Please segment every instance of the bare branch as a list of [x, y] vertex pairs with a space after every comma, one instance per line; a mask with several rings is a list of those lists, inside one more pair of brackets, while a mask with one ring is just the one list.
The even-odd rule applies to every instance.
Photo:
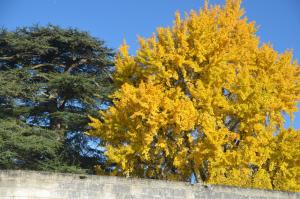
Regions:
[[8, 57], [0, 57], [0, 61], [10, 61], [16, 58], [16, 56], [12, 56]]
[[50, 66], [58, 66], [56, 64], [46, 63], [42, 64], [39, 64], [32, 66], [32, 69], [36, 69], [41, 67]]

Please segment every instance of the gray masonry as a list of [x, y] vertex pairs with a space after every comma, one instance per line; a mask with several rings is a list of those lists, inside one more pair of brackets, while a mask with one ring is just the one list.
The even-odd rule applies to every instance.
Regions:
[[300, 193], [295, 193], [270, 191], [251, 189], [244, 189], [232, 187], [218, 186], [211, 186], [191, 185], [187, 183], [155, 180], [136, 179], [104, 176], [80, 175], [26, 171], [14, 171], [8, 170], [0, 171], [0, 199], [63, 199], [74, 199], [78, 198], [83, 199], [300, 199]]

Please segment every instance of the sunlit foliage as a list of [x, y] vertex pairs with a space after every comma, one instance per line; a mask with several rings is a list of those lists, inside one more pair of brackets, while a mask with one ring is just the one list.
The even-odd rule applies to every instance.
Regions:
[[201, 180], [212, 184], [221, 184], [272, 189], [300, 191], [299, 179], [300, 175], [300, 132], [292, 129], [285, 130], [283, 113], [292, 116], [297, 109], [297, 103], [300, 98], [300, 71], [298, 63], [293, 60], [291, 50], [280, 54], [269, 44], [261, 44], [256, 34], [257, 29], [254, 22], [249, 22], [243, 15], [244, 11], [240, 7], [241, 2], [237, 0], [227, 0], [224, 6], [210, 6], [206, 2], [205, 7], [198, 12], [193, 11], [182, 20], [178, 12], [171, 28], [158, 28], [151, 38], [139, 38], [140, 46], [135, 56], [129, 56], [127, 44], [122, 45], [116, 59], [116, 72], [114, 78], [120, 89], [111, 96], [115, 104], [102, 114], [102, 118], [91, 118], [92, 129], [89, 134], [102, 138], [107, 150], [106, 154], [112, 165], [113, 175], [134, 176], [161, 179], [189, 181], [193, 175], [197, 181]]

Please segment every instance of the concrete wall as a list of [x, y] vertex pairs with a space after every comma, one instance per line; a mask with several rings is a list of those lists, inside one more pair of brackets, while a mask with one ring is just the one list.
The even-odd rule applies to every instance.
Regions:
[[49, 199], [56, 199], [60, 198], [69, 199], [120, 199], [296, 199], [300, 198], [300, 193], [294, 193], [269, 191], [250, 189], [243, 189], [231, 187], [217, 186], [211, 186], [207, 187], [199, 185], [190, 185], [186, 183], [153, 180], [135, 179], [114, 177], [102, 176], [83, 176], [77, 175], [39, 172], [29, 171], [0, 171], [0, 199], [36, 199], [40, 198]]

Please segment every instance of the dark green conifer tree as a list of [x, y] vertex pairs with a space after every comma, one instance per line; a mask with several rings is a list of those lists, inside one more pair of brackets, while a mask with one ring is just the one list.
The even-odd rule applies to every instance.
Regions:
[[93, 165], [101, 163], [103, 159], [100, 150], [95, 147], [99, 141], [89, 137], [84, 134], [87, 129], [88, 120], [87, 115], [96, 115], [100, 107], [109, 102], [106, 97], [113, 89], [110, 76], [113, 68], [112, 58], [114, 54], [112, 50], [106, 46], [102, 40], [92, 37], [89, 33], [72, 28], [64, 29], [57, 26], [49, 25], [45, 27], [38, 26], [19, 28], [14, 31], [8, 31], [3, 28], [0, 32], [0, 153], [0, 169], [18, 169], [51, 170], [67, 172], [93, 172]]

